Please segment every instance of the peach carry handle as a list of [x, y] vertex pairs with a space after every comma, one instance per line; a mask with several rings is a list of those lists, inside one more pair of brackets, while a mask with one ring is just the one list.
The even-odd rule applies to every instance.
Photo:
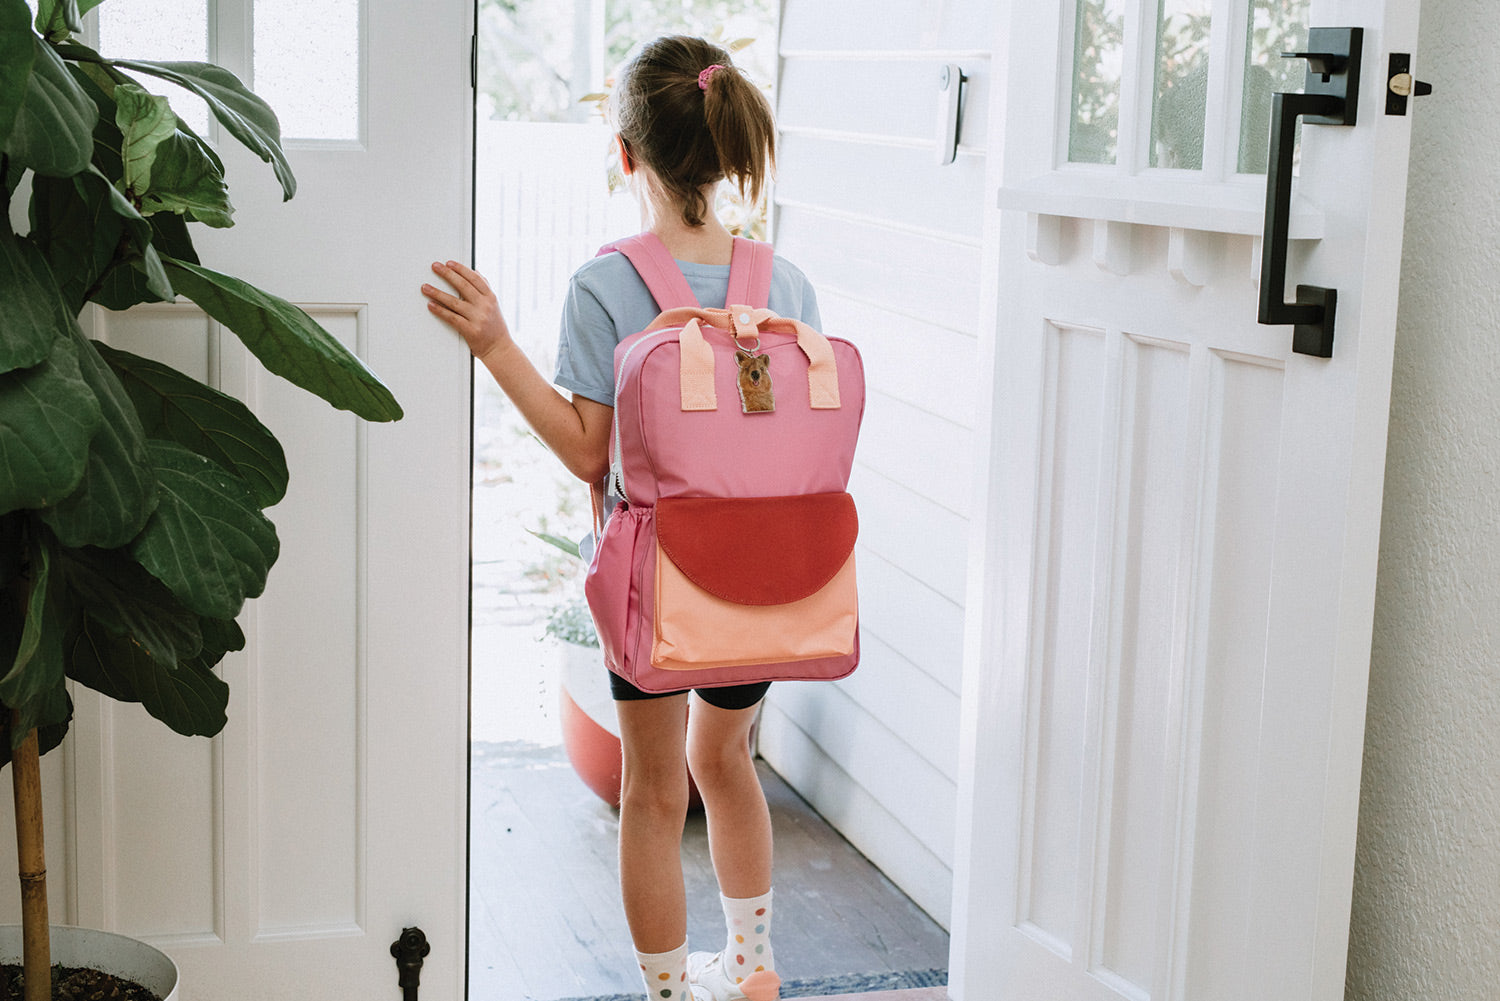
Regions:
[[721, 310], [698, 307], [681, 307], [661, 313], [646, 330], [679, 327], [681, 403], [684, 411], [717, 410], [714, 388], [714, 358], [712, 348], [701, 331], [702, 324], [731, 334], [737, 342], [757, 338], [762, 330], [794, 334], [809, 363], [808, 378], [810, 404], [813, 409], [837, 409], [841, 406], [836, 362], [832, 347], [825, 336], [801, 321], [780, 316], [768, 309], [753, 309], [747, 306], [731, 306]]

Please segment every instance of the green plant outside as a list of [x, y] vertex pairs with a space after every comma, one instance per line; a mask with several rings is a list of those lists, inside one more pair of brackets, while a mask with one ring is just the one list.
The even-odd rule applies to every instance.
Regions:
[[[556, 638], [562, 642], [596, 649], [600, 645], [591, 613], [584, 599], [576, 595], [551, 609], [544, 626], [544, 634]], [[527, 529], [533, 536], [575, 559], [582, 560], [583, 555], [577, 542], [543, 531]]]
[[[116, 310], [185, 296], [238, 336], [269, 371], [369, 421], [398, 420], [402, 409], [380, 380], [301, 309], [240, 279], [204, 267], [193, 248], [189, 223], [228, 228], [234, 216], [219, 155], [146, 86], [152, 78], [172, 81], [203, 98], [223, 130], [270, 164], [288, 200], [296, 190], [275, 114], [232, 74], [210, 63], [110, 59], [72, 40], [94, 0], [41, 0], [34, 22], [25, 0], [0, 0], [0, 177], [8, 213], [0, 231], [0, 500], [0, 702], [18, 718], [1, 720], [0, 764], [35, 726], [44, 752], [60, 743], [71, 717], [67, 678], [119, 700], [136, 702], [179, 734], [212, 736], [225, 726], [228, 688], [213, 670], [227, 652], [242, 648], [245, 638], [234, 621], [246, 599], [261, 594], [279, 549], [275, 528], [262, 512], [285, 495], [288, 473], [281, 444], [244, 404], [172, 368], [88, 339], [77, 319], [90, 302]], [[11, 202], [25, 197], [30, 226], [23, 235], [11, 226]]]

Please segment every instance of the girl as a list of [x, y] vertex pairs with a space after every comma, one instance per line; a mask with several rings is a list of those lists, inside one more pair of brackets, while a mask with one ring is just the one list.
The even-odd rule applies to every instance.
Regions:
[[[749, 731], [768, 683], [655, 695], [644, 693], [611, 673], [624, 755], [620, 820], [620, 874], [624, 908], [649, 998], [655, 1001], [772, 1001], [780, 995], [770, 942], [772, 834], [769, 810], [750, 754]], [[662, 240], [702, 305], [718, 307], [727, 295], [732, 236], [712, 211], [716, 185], [726, 177], [754, 201], [774, 164], [774, 126], [766, 97], [733, 66], [728, 52], [703, 40], [677, 36], [652, 41], [624, 68], [610, 103], [623, 166], [641, 203], [643, 227]], [[613, 352], [618, 341], [646, 327], [659, 311], [643, 282], [622, 254], [610, 254], [590, 260], [573, 275], [566, 296], [555, 383], [571, 393], [566, 398], [546, 382], [514, 343], [491, 289], [480, 275], [454, 261], [432, 267], [456, 294], [423, 284], [431, 311], [460, 334], [545, 443], [581, 480], [597, 484], [605, 475], [614, 396]], [[680, 845], [687, 809], [689, 768], [705, 803], [711, 854], [729, 932], [721, 952], [688, 954]], [[800, 271], [778, 256], [773, 263], [769, 309], [819, 327], [814, 292]]]

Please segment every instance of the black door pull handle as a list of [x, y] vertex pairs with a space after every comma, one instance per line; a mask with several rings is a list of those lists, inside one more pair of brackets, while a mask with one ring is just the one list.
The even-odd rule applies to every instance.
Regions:
[[1277, 93], [1273, 95], [1258, 311], [1258, 323], [1294, 325], [1293, 351], [1324, 358], [1332, 355], [1337, 289], [1298, 284], [1294, 302], [1285, 302], [1292, 177], [1292, 159], [1298, 117], [1310, 124], [1353, 126], [1356, 121], [1363, 28], [1313, 28], [1309, 30], [1308, 52], [1283, 53], [1283, 57], [1307, 59], [1308, 67], [1304, 93]]

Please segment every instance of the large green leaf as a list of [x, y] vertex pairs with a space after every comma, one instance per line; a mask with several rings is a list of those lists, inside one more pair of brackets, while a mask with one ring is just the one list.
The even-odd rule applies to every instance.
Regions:
[[269, 570], [280, 551], [274, 527], [261, 513], [247, 484], [220, 466], [176, 443], [152, 440], [148, 445], [155, 463], [161, 498], [155, 513], [130, 547], [132, 555], [190, 610], [212, 618], [234, 618], [247, 598], [261, 594]]
[[[97, 119], [94, 128], [94, 164], [109, 178], [118, 179], [124, 174], [120, 154], [123, 138], [115, 122], [116, 106], [111, 95], [116, 84], [108, 67], [99, 62], [70, 62], [65, 64], [74, 81], [96, 107]], [[93, 51], [72, 43], [58, 47], [57, 51], [66, 58], [71, 59], [70, 52], [75, 49], [89, 53]], [[122, 80], [125, 75], [116, 73]]]
[[198, 264], [199, 260], [192, 242], [184, 217], [171, 213], [158, 213], [150, 217], [149, 222], [153, 231], [153, 244], [165, 255], [178, 260]]
[[90, 288], [105, 271], [112, 267], [120, 250], [124, 229], [123, 221], [100, 199], [91, 199], [79, 181], [86, 173], [66, 178], [34, 177], [30, 207], [32, 228], [30, 238], [45, 256], [67, 309], [74, 315], [82, 308]]
[[73, 614], [72, 607], [53, 567], [50, 547], [36, 539], [32, 548], [31, 585], [23, 626], [14, 660], [0, 681], [0, 701], [17, 714], [16, 725], [10, 733], [13, 749], [32, 727], [59, 722], [60, 711], [67, 706], [64, 684], [64, 642]]
[[153, 655], [127, 638], [115, 635], [85, 614], [82, 627], [69, 653], [68, 674], [76, 681], [119, 701], [138, 702], [152, 715], [180, 734], [211, 736], [220, 732], [227, 721], [228, 685], [192, 659], [179, 663]]
[[101, 356], [117, 371], [141, 418], [145, 433], [150, 437], [174, 441], [234, 472], [246, 482], [260, 507], [271, 507], [284, 496], [289, 478], [284, 452], [276, 438], [243, 403], [159, 362], [97, 344]]
[[93, 620], [115, 634], [131, 638], [153, 656], [173, 661], [197, 656], [205, 648], [198, 617], [183, 607], [165, 586], [155, 579], [124, 550], [108, 550], [86, 547], [60, 550], [55, 559], [64, 583], [75, 597], [77, 606], [84, 609]]
[[[174, 117], [176, 130], [156, 139], [150, 127], [166, 121], [152, 117], [160, 99], [146, 93], [92, 50], [74, 43], [60, 47], [64, 54], [87, 61], [69, 66], [78, 85], [101, 110], [94, 134], [96, 168], [106, 177], [117, 177], [141, 202], [141, 214], [155, 218], [165, 212], [187, 214], [218, 228], [230, 227], [232, 211], [224, 178], [224, 165], [218, 154], [183, 121]], [[152, 159], [149, 178], [138, 178], [124, 158], [144, 151], [135, 147], [149, 144]], [[162, 245], [172, 256], [197, 262], [184, 228], [180, 237]], [[134, 121], [144, 136], [127, 137], [121, 127]], [[116, 102], [116, 96], [133, 107], [134, 118]], [[145, 254], [145, 240], [137, 242]], [[149, 179], [149, 191], [140, 187]]]
[[179, 119], [178, 130], [194, 142], [214, 166], [215, 171], [222, 176], [225, 172], [225, 168], [221, 158], [213, 146], [197, 134], [186, 121]]
[[[73, 710], [72, 701], [64, 688], [62, 706], [49, 706], [47, 713], [49, 717], [61, 714], [58, 722], [41, 724], [37, 729], [39, 755], [44, 755], [59, 746], [66, 735], [71, 721]], [[11, 720], [8, 712], [0, 712], [0, 768], [11, 762]]]
[[[89, 298], [114, 309], [124, 309], [138, 302], [170, 300], [174, 294], [153, 243], [156, 230], [94, 165], [71, 178], [36, 178], [31, 204], [32, 236], [47, 257], [68, 305], [75, 314]], [[141, 276], [131, 281], [129, 298], [125, 301], [108, 291], [116, 285], [107, 278], [133, 270]]]
[[160, 301], [170, 301], [175, 297], [175, 293], [166, 274], [164, 264], [154, 245], [147, 244], [142, 250], [140, 257], [132, 259], [129, 264], [143, 275], [148, 289]]
[[268, 370], [340, 407], [370, 421], [400, 420], [402, 409], [390, 392], [362, 362], [298, 307], [236, 278], [181, 261], [166, 259], [165, 264], [173, 287], [237, 334]]
[[[17, 191], [22, 180], [30, 175], [28, 169], [12, 161], [7, 160], [4, 165], [5, 169], [0, 174], [0, 182], [6, 191], [13, 192]], [[0, 149], [3, 149], [4, 141], [0, 139]]]
[[34, 62], [25, 93], [3, 151], [13, 160], [42, 175], [70, 176], [87, 168], [93, 153], [93, 129], [98, 116], [97, 107], [75, 80], [64, 63], [48, 44], [33, 36]]
[[203, 647], [198, 658], [210, 667], [219, 662], [227, 652], [243, 650], [246, 642], [245, 635], [236, 621], [232, 620], [205, 618], [200, 619], [199, 625], [203, 640]]
[[216, 228], [232, 227], [232, 208], [223, 176], [196, 141], [181, 131], [176, 131], [157, 146], [152, 172], [150, 188], [142, 194], [141, 209], [146, 216], [161, 212], [188, 213], [194, 219]]
[[[123, 177], [124, 167], [119, 155], [125, 139], [115, 121], [118, 111], [113, 94], [118, 86], [134, 83], [132, 79], [109, 64], [107, 60], [93, 49], [75, 43], [58, 46], [58, 51], [66, 58], [79, 61], [68, 63], [68, 67], [77, 83], [99, 109], [99, 118], [95, 130], [95, 159], [100, 169], [110, 176]], [[223, 162], [213, 146], [199, 136], [185, 121], [177, 119], [177, 131], [188, 141], [212, 164], [212, 173], [221, 179], [226, 171]], [[173, 252], [174, 257], [196, 261], [196, 257]]]
[[123, 163], [123, 182], [125, 190], [139, 198], [151, 188], [151, 169], [156, 157], [157, 147], [177, 130], [177, 118], [170, 108], [167, 98], [152, 94], [133, 84], [117, 85], [113, 96], [116, 103], [115, 121], [122, 134], [121, 156]]
[[[14, 511], [6, 515], [0, 515], [0, 592], [19, 577], [23, 565], [22, 552], [22, 542], [25, 531], [29, 528], [30, 518], [26, 511]], [[7, 663], [4, 644], [11, 635], [0, 627], [0, 665]], [[0, 606], [5, 606], [5, 602], [0, 600]]]
[[92, 345], [75, 326], [73, 335], [77, 344], [80, 372], [100, 405], [102, 424], [91, 442], [85, 472], [77, 488], [60, 501], [37, 514], [65, 545], [112, 548], [126, 544], [138, 534], [157, 505], [157, 485], [140, 420], [127, 392], [112, 369], [104, 363]]
[[77, 176], [76, 180], [82, 190], [92, 185], [106, 196], [111, 210], [123, 220], [126, 232], [130, 235], [135, 253], [126, 261], [144, 276], [148, 291], [155, 300], [170, 301], [176, 297], [166, 273], [162, 260], [154, 243], [157, 230], [108, 180], [97, 168], [91, 165], [90, 170]]
[[101, 407], [80, 371], [77, 345], [70, 336], [56, 337], [50, 357], [39, 365], [0, 375], [0, 514], [20, 508], [38, 508], [57, 502], [75, 489], [86, 468], [90, 443], [101, 423]]
[[35, 58], [29, 12], [23, 0], [0, 0], [0, 149], [4, 148], [24, 96]]
[[56, 282], [42, 253], [28, 242], [13, 235], [8, 225], [0, 225], [0, 303], [4, 304], [0, 311], [0, 374], [37, 365], [51, 353], [55, 341], [69, 329], [73, 320], [57, 293]]
[[77, 0], [38, 0], [35, 24], [37, 32], [52, 41], [56, 42], [65, 41], [70, 35], [82, 33], [81, 14]]
[[139, 261], [118, 264], [111, 268], [99, 279], [90, 300], [111, 310], [122, 311], [140, 303], [160, 302], [166, 299], [151, 290], [152, 281], [141, 269]]
[[283, 190], [284, 200], [289, 200], [296, 191], [296, 182], [282, 147], [279, 122], [269, 105], [243, 85], [233, 73], [212, 63], [181, 61], [108, 60], [110, 65], [166, 79], [202, 97], [216, 118], [227, 131], [264, 161], [271, 163]]

